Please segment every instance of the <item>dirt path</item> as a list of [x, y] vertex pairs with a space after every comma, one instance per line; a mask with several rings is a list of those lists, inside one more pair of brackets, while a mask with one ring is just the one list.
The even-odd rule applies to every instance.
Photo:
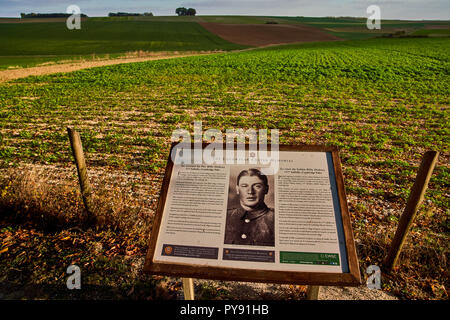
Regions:
[[150, 55], [138, 57], [138, 56], [109, 59], [86, 61], [77, 62], [77, 61], [66, 63], [57, 63], [49, 65], [42, 65], [33, 67], [4, 70], [0, 70], [0, 83], [29, 76], [35, 76], [44, 75], [62, 72], [70, 72], [83, 69], [95, 67], [112, 65], [125, 63], [140, 62], [154, 60], [168, 59], [175, 58], [192, 56], [213, 54], [219, 52], [202, 52], [180, 53], [169, 53], [166, 52], [162, 53], [154, 53]]

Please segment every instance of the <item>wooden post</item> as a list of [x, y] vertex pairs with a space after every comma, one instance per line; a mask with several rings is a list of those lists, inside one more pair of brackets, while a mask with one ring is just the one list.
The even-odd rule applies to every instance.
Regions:
[[384, 268], [386, 272], [390, 272], [395, 267], [406, 238], [414, 220], [419, 207], [422, 202], [432, 173], [438, 158], [440, 152], [433, 151], [429, 151], [424, 154], [414, 185], [411, 190], [409, 198], [404, 211], [401, 217], [393, 240], [388, 254], [384, 263]]
[[185, 300], [194, 300], [194, 290], [193, 279], [191, 278], [182, 278], [183, 287], [184, 297]]
[[318, 300], [319, 290], [320, 292], [320, 286], [316, 286], [310, 285], [308, 286], [307, 287], [307, 291], [306, 296], [307, 294], [307, 300]]
[[88, 219], [92, 219], [93, 215], [93, 211], [92, 190], [89, 181], [88, 177], [86, 164], [81, 141], [79, 133], [71, 128], [67, 128], [68, 133], [72, 150], [76, 165], [78, 174], [81, 192], [82, 198], [88, 215]]

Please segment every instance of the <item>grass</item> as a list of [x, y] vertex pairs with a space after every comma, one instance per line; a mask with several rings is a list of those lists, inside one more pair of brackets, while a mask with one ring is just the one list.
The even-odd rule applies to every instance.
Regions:
[[210, 22], [214, 23], [235, 24], [264, 24], [270, 21], [280, 23], [298, 23], [295, 21], [289, 21], [282, 17], [256, 16], [225, 15], [203, 15], [199, 16], [156, 16], [144, 17], [146, 16], [138, 17], [93, 17], [88, 19], [91, 21], [153, 21], [176, 22]]
[[123, 21], [119, 20], [107, 21], [98, 21], [94, 19], [83, 22], [81, 30], [68, 30], [65, 23], [50, 22], [34, 23], [6, 23], [0, 24], [0, 40], [3, 44], [0, 48], [0, 68], [6, 68], [10, 66], [28, 66], [40, 62], [52, 61], [89, 55], [115, 54], [141, 50], [146, 51], [197, 51], [230, 50], [244, 48], [243, 46], [230, 43], [209, 32], [197, 23], [193, 22], [147, 21]]
[[423, 35], [431, 37], [433, 36], [438, 37], [446, 37], [450, 36], [450, 29], [422, 29], [424, 30], [419, 30], [413, 33], [413, 35]]
[[158, 58], [176, 57], [180, 55], [189, 55], [198, 54], [217, 53], [214, 51], [181, 51], [183, 52], [175, 51], [145, 51], [139, 50], [137, 51], [133, 51], [122, 53], [106, 54], [72, 55], [37, 56], [18, 56], [0, 57], [0, 70], [10, 70], [19, 69], [25, 67], [33, 67], [35, 66], [40, 67], [61, 64], [73, 63], [96, 62], [105, 61], [113, 59], [119, 62], [124, 62], [120, 59], [147, 58]]
[[[280, 46], [250, 51], [112, 66], [79, 71], [71, 73], [27, 78], [0, 85], [0, 167], [23, 171], [23, 165], [45, 166], [57, 172], [68, 166], [73, 167], [65, 127], [70, 125], [80, 129], [90, 172], [110, 171], [137, 175], [151, 183], [136, 186], [156, 200], [169, 149], [169, 140], [173, 129], [181, 127], [193, 131], [193, 120], [203, 120], [203, 129], [218, 128], [223, 132], [228, 128], [279, 128], [280, 142], [287, 144], [327, 144], [340, 146], [352, 222], [363, 276], [368, 265], [381, 263], [386, 254], [424, 151], [430, 149], [440, 150], [441, 157], [433, 175], [422, 207], [401, 258], [401, 267], [391, 275], [383, 275], [383, 289], [405, 299], [447, 299], [448, 281], [445, 274], [448, 239], [449, 177], [448, 156], [450, 149], [448, 124], [450, 48], [450, 40], [443, 38], [412, 38], [408, 39], [376, 39]], [[15, 255], [4, 252], [0, 264], [5, 271], [14, 260]], [[51, 282], [62, 270], [48, 270], [43, 275], [42, 282]], [[8, 191], [4, 191], [13, 175], [6, 175], [2, 186], [3, 198], [8, 199]], [[36, 245], [34, 236], [23, 240], [32, 250]], [[143, 234], [131, 228], [127, 235], [132, 238]], [[140, 243], [140, 255], [145, 251], [145, 244], [131, 239], [130, 244]], [[136, 217], [136, 223], [148, 223], [148, 217]], [[153, 212], [156, 201], [143, 206]], [[124, 191], [133, 186], [132, 182], [124, 181]], [[66, 175], [66, 179], [76, 183], [76, 177]], [[25, 262], [14, 263], [19, 270]], [[52, 257], [54, 263], [65, 264]], [[118, 256], [127, 255], [119, 250]], [[7, 234], [18, 232], [16, 228]]]
[[371, 30], [367, 29], [367, 18], [341, 17], [280, 17], [292, 23], [302, 23], [322, 29], [334, 35], [346, 40], [357, 40], [378, 37], [384, 34], [392, 34], [400, 30], [407, 30], [412, 33], [422, 35], [429, 34], [427, 30], [421, 30], [429, 25], [447, 27], [450, 25], [449, 21], [417, 21], [395, 20], [381, 20], [381, 30]]
[[283, 17], [256, 16], [242, 16], [230, 15], [228, 16], [198, 16], [202, 21], [209, 22], [217, 23], [234, 24], [265, 24], [268, 22], [274, 22], [280, 24], [285, 24], [289, 22]]
[[0, 25], [2, 46], [0, 54], [4, 56], [8, 55], [73, 54], [91, 54], [114, 53], [141, 50], [149, 51], [180, 50], [220, 50], [241, 48], [224, 40], [207, 31], [196, 23], [182, 22], [117, 21], [106, 22], [98, 21], [85, 21], [80, 30], [68, 30], [64, 23], [4, 24]]
[[[137, 271], [135, 265], [143, 262], [133, 256], [145, 254], [146, 238], [137, 234], [130, 236], [132, 229], [135, 233], [139, 228], [142, 233], [147, 231], [150, 220], [148, 210], [143, 209], [143, 201], [136, 198], [130, 190], [122, 189], [116, 180], [112, 189], [109, 178], [109, 188], [103, 188], [103, 183], [108, 183], [108, 179], [101, 179], [101, 183], [96, 186], [94, 221], [85, 215], [78, 188], [76, 183], [55, 184], [37, 170], [33, 168], [23, 174], [14, 173], [14, 179], [8, 181], [6, 187], [2, 188], [0, 203], [2, 214], [0, 222], [1, 256], [9, 262], [0, 264], [0, 293], [3, 299], [55, 299], [146, 299], [150, 297], [154, 299], [169, 299], [174, 297], [174, 292], [170, 292], [163, 277], [151, 277], [143, 275]], [[66, 268], [71, 264], [78, 264], [83, 270], [83, 289], [78, 292], [70, 292], [65, 288]], [[0, 183], [4, 187], [6, 175], [1, 174]], [[139, 214], [147, 218], [136, 219]], [[145, 224], [136, 224], [140, 220]]]
[[97, 55], [93, 54], [85, 55], [46, 55], [38, 56], [40, 55], [32, 56], [0, 56], [0, 70], [13, 69], [54, 64], [72, 62], [93, 61], [101, 59], [105, 59], [116, 58], [124, 56], [129, 53], [120, 54], [103, 54]]
[[360, 40], [373, 38], [379, 36], [381, 35], [375, 32], [360, 31], [355, 32], [349, 31], [337, 31], [327, 30], [329, 33], [342, 39], [349, 40]]
[[[283, 18], [292, 21], [294, 21], [314, 25], [318, 27], [326, 28], [341, 27], [366, 27], [367, 17], [360, 17], [362, 18], [354, 17], [285, 17]], [[434, 21], [430, 20], [426, 21], [400, 20], [381, 20], [381, 26], [389, 28], [393, 27], [400, 28], [422, 28], [428, 25], [447, 25], [450, 23], [447, 21]]]

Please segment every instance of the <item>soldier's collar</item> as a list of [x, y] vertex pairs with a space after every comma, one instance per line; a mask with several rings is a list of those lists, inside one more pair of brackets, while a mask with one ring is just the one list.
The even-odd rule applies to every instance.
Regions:
[[268, 208], [264, 202], [263, 204], [256, 209], [251, 211], [248, 211], [244, 210], [241, 206], [239, 209], [239, 213], [241, 214], [241, 218], [242, 220], [245, 219], [254, 220], [258, 218], [267, 213], [269, 209]]

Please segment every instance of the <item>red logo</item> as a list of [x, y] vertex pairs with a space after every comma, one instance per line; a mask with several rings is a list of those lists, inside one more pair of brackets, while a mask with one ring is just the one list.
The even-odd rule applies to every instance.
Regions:
[[171, 255], [173, 251], [173, 248], [170, 246], [166, 246], [164, 249], [164, 251], [167, 255]]

